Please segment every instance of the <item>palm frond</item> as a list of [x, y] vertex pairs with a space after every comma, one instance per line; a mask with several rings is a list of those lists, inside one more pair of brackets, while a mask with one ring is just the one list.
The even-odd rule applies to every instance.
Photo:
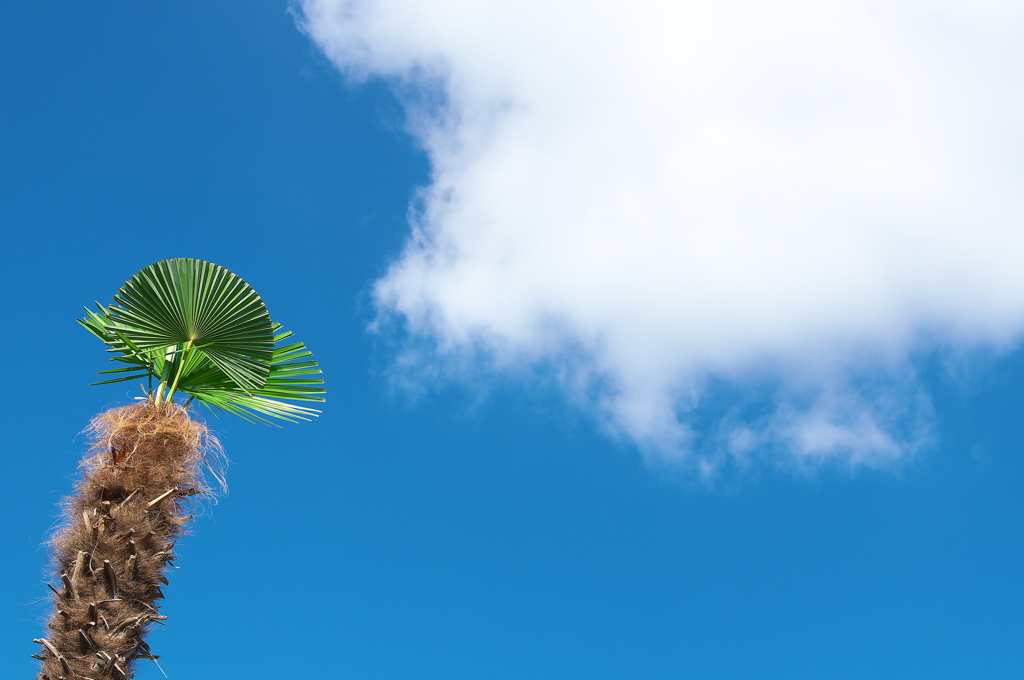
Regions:
[[106, 330], [117, 332], [141, 350], [186, 345], [203, 354], [223, 371], [240, 389], [253, 389], [262, 385], [267, 377], [267, 363], [273, 356], [274, 335], [270, 316], [261, 298], [243, 279], [217, 264], [188, 258], [177, 258], [158, 262], [143, 269], [126, 282], [114, 298], [116, 305], [111, 307], [113, 318]]
[[79, 323], [106, 344], [112, 360], [129, 365], [98, 372], [117, 376], [93, 384], [105, 384], [147, 377], [158, 379], [160, 385], [150, 396], [159, 403], [165, 387], [167, 400], [177, 393], [185, 394], [214, 410], [228, 412], [256, 422], [271, 422], [267, 417], [291, 421], [318, 416], [318, 410], [281, 401], [324, 401], [323, 379], [307, 377], [321, 373], [316, 361], [305, 360], [313, 354], [300, 342], [281, 343], [293, 335], [271, 320], [262, 300], [248, 284], [227, 269], [206, 261], [177, 258], [154, 263], [133, 276], [114, 296], [115, 304], [105, 307], [97, 303], [97, 312], [89, 309]]

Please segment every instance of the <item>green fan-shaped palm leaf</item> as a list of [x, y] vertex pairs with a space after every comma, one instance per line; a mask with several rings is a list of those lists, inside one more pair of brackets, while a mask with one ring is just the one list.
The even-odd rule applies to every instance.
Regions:
[[321, 373], [315, 361], [301, 361], [312, 355], [302, 343], [279, 344], [293, 335], [271, 321], [262, 299], [248, 284], [224, 267], [200, 260], [179, 258], [158, 262], [140, 271], [119, 290], [113, 305], [87, 311], [79, 323], [107, 344], [113, 360], [127, 365], [99, 373], [117, 375], [96, 385], [148, 377], [160, 383], [148, 393], [157, 405], [181, 392], [213, 409], [234, 413], [251, 420], [268, 422], [263, 415], [286, 420], [305, 419], [319, 414], [317, 410], [280, 401], [323, 401], [323, 379], [306, 377]]
[[[268, 379], [262, 387], [245, 393], [233, 388], [229, 379], [211, 364], [199, 364], [196, 369], [187, 373], [179, 382], [178, 391], [188, 394], [211, 409], [233, 413], [249, 420], [269, 422], [259, 414], [267, 415], [287, 420], [308, 419], [319, 414], [319, 410], [278, 401], [284, 399], [295, 401], [325, 401], [321, 395], [326, 393], [323, 379], [306, 377], [321, 374], [316, 361], [300, 361], [313, 354], [300, 342], [275, 347], [269, 366]], [[291, 331], [280, 331], [280, 324], [274, 324], [276, 343], [292, 337]]]
[[268, 375], [268, 365], [273, 353], [274, 335], [269, 313], [259, 294], [241, 278], [219, 265], [189, 258], [175, 258], [150, 265], [133, 276], [114, 297], [115, 305], [110, 308], [116, 315], [114, 323], [106, 327], [142, 350], [175, 346], [197, 350], [215, 364], [243, 390], [261, 387]]

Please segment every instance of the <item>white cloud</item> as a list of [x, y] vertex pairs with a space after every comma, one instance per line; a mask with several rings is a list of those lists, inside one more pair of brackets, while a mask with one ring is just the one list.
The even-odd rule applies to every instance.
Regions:
[[768, 452], [788, 460], [883, 465], [906, 456], [927, 440], [928, 401], [908, 364], [912, 354], [932, 348], [1013, 344], [1024, 329], [1024, 137], [1024, 2], [1005, 0], [775, 0], [640, 1], [627, 4], [598, 1], [301, 0], [302, 27], [342, 71], [354, 78], [386, 78], [403, 94], [414, 133], [430, 156], [434, 171], [404, 251], [373, 289], [380, 313], [406, 326], [421, 369], [485, 363], [495, 372], [545, 370], [609, 429], [636, 442], [652, 460], [682, 460], [711, 471], [723, 460]]

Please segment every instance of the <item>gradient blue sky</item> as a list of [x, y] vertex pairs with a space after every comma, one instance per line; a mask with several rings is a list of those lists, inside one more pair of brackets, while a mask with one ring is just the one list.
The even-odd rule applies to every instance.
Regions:
[[[211, 417], [231, 461], [229, 494], [194, 523], [166, 592], [167, 625], [150, 639], [169, 678], [483, 679], [1012, 678], [1024, 676], [1024, 566], [1023, 355], [1012, 332], [997, 352], [984, 343], [949, 354], [930, 347], [909, 352], [916, 394], [927, 394], [927, 435], [893, 464], [798, 466], [760, 462], [707, 479], [658, 455], [634, 429], [609, 427], [608, 413], [571, 399], [557, 380], [531, 377], [536, 366], [422, 382], [426, 369], [396, 378], [395, 360], [410, 346], [399, 330], [367, 331], [378, 310], [373, 286], [399, 258], [409, 233], [408, 205], [432, 181], [430, 156], [406, 130], [404, 107], [383, 81], [347, 82], [277, 0], [240, 3], [8, 3], [0, 9], [1, 212], [9, 333], [17, 336], [0, 393], [8, 474], [0, 626], [0, 677], [32, 677], [34, 644], [47, 611], [44, 540], [57, 520], [56, 502], [69, 490], [90, 416], [135, 395], [125, 386], [87, 387], [105, 360], [99, 344], [73, 322], [84, 304], [108, 300], [125, 278], [152, 261], [181, 255], [227, 265], [261, 292], [274, 316], [314, 350], [328, 378], [329, 401], [317, 422], [274, 429]], [[711, 430], [745, 399], [743, 381], [708, 393], [689, 427]], [[162, 678], [157, 668], [142, 663], [137, 678]]]

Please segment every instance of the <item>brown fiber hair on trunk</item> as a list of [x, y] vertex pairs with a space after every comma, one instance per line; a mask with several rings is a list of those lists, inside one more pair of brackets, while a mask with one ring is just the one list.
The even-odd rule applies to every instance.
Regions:
[[55, 611], [48, 622], [49, 637], [35, 641], [43, 646], [37, 657], [43, 662], [39, 680], [131, 679], [136, 659], [156, 659], [145, 640], [150, 624], [164, 621], [156, 602], [164, 596], [160, 587], [167, 584], [166, 567], [174, 558], [174, 545], [191, 516], [184, 516], [189, 497], [208, 491], [203, 472], [206, 467], [219, 482], [219, 463], [222, 459], [220, 445], [204, 425], [191, 418], [187, 411], [172, 403], [158, 408], [147, 402], [110, 410], [94, 418], [89, 429], [93, 441], [82, 462], [83, 472], [73, 495], [62, 500], [63, 524], [51, 541], [58, 587], [51, 586]]

